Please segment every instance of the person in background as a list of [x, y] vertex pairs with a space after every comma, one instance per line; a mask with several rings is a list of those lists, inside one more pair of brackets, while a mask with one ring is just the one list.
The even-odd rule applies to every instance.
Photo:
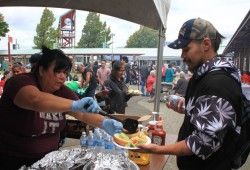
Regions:
[[242, 83], [246, 84], [250, 84], [250, 77], [249, 72], [245, 71], [242, 71], [241, 80]]
[[78, 65], [77, 69], [81, 74], [82, 78], [81, 79], [81, 86], [83, 89], [87, 88], [87, 89], [84, 94], [84, 97], [90, 97], [94, 98], [96, 89], [97, 87], [98, 81], [94, 75], [93, 76], [93, 71], [91, 69], [88, 65], [83, 66], [81, 63], [80, 65]]
[[124, 63], [126, 71], [125, 74], [125, 83], [128, 84], [128, 82], [131, 86], [131, 81], [130, 83], [131, 77], [130, 72], [131, 68], [130, 63], [127, 62], [129, 61], [127, 56], [122, 56], [122, 60], [120, 60]]
[[101, 62], [101, 66], [97, 71], [97, 76], [99, 83], [99, 84], [102, 88], [104, 84], [104, 81], [108, 79], [110, 75], [111, 71], [109, 68], [106, 68], [106, 60], [103, 59]]
[[155, 91], [156, 75], [156, 70], [152, 70], [150, 73], [150, 74], [147, 79], [147, 87], [146, 85], [147, 89], [147, 92], [150, 93], [150, 100], [149, 98], [148, 102], [153, 102], [154, 100], [155, 95]]
[[29, 71], [34, 72], [36, 65], [40, 59], [41, 58], [41, 54], [39, 53], [34, 53], [36, 54], [32, 54], [29, 60], [29, 61], [31, 65], [31, 70]]
[[168, 64], [168, 67], [165, 72], [165, 82], [172, 83], [174, 79], [175, 73], [174, 74], [174, 69], [172, 67], [174, 66], [172, 64]]
[[93, 73], [93, 74], [97, 79], [97, 71], [100, 67], [100, 64], [99, 66], [98, 61], [95, 61], [92, 67]]
[[[178, 39], [168, 45], [172, 49], [182, 49], [181, 57], [188, 66], [189, 71], [193, 72], [193, 75], [189, 82], [188, 88], [185, 96], [185, 100], [177, 100], [176, 103], [167, 103], [168, 107], [180, 113], [184, 113], [185, 115], [183, 123], [179, 131], [177, 142], [173, 144], [162, 146], [152, 144], [139, 146], [142, 152], [177, 155], [177, 165], [180, 170], [231, 170], [230, 160], [227, 151], [235, 151], [235, 145], [230, 137], [235, 131], [237, 118], [239, 118], [241, 111], [241, 95], [240, 76], [239, 71], [234, 64], [224, 59], [218, 58], [217, 52], [223, 38], [224, 38], [209, 21], [199, 18], [195, 18], [185, 22], [181, 28], [179, 34]], [[185, 109], [183, 109], [183, 102], [185, 102]], [[230, 148], [227, 146], [230, 144]]]
[[142, 96], [150, 96], [149, 93], [146, 92], [145, 94], [145, 88], [148, 76], [149, 76], [150, 72], [150, 68], [147, 62], [145, 61], [143, 61], [143, 64], [140, 69], [141, 79], [141, 88]]
[[165, 73], [167, 68], [166, 67], [164, 64], [163, 62], [161, 75], [162, 76], [162, 80], [160, 81], [165, 82], [166, 77]]
[[8, 69], [9, 73], [7, 77], [7, 79], [11, 77], [12, 77], [12, 70], [13, 62], [10, 62], [8, 65]]
[[15, 76], [19, 74], [23, 73], [22, 67], [23, 66], [18, 63], [15, 63], [12, 67], [12, 73], [13, 75], [11, 76]]
[[0, 80], [1, 80], [3, 76], [2, 72], [0, 72]]
[[104, 100], [105, 100], [106, 106], [106, 107], [102, 109], [110, 113], [126, 114], [125, 113], [125, 107], [127, 107], [127, 102], [133, 95], [128, 93], [128, 89], [123, 79], [123, 75], [125, 72], [125, 64], [120, 61], [115, 61], [112, 63], [112, 67], [111, 74], [108, 80], [105, 81], [104, 84], [105, 87], [108, 87], [107, 92], [106, 90], [98, 92], [96, 95], [96, 98], [98, 103]]
[[79, 100], [74, 92], [64, 85], [66, 77], [66, 73], [70, 66], [71, 61], [61, 50], [55, 49], [51, 50], [44, 46], [42, 46], [42, 53], [41, 58], [37, 64], [35, 72], [31, 73], [25, 73], [12, 77], [10, 82], [6, 85], [0, 100], [0, 151], [1, 169], [11, 170], [14, 169], [18, 169], [24, 165], [29, 166], [41, 159], [48, 153], [59, 149], [60, 133], [64, 128], [66, 124], [66, 113], [92, 126], [96, 126], [101, 128], [108, 132], [108, 134], [113, 135], [121, 132], [122, 124], [112, 119], [107, 119], [96, 113], [99, 108], [98, 104], [90, 96]]
[[6, 80], [7, 82], [9, 71], [4, 71], [3, 77], [1, 79], [0, 84], [1, 94], [2, 94], [5, 84]]
[[[10, 82], [12, 78], [13, 77], [18, 75], [23, 73], [22, 70], [22, 65], [19, 65], [22, 63], [16, 63], [14, 64], [13, 64], [12, 68], [11, 72], [12, 70], [12, 77], [9, 78], [7, 78], [7, 80], [5, 82], [4, 86], [5, 86]], [[4, 88], [5, 90], [5, 87]]]
[[188, 84], [188, 80], [185, 78], [185, 74], [182, 70], [180, 73], [180, 77], [177, 81], [177, 82], [174, 86], [173, 90], [175, 90], [175, 95], [176, 95], [180, 96], [185, 97], [186, 92]]

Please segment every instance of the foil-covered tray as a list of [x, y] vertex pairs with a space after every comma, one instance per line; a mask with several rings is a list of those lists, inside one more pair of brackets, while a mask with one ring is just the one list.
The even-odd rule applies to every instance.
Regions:
[[139, 168], [133, 161], [129, 160], [126, 154], [122, 153], [97, 151], [96, 149], [92, 149], [72, 148], [74, 149], [56, 151], [49, 153], [43, 158], [35, 163], [29, 167], [25, 166], [25, 165], [20, 168], [20, 170], [38, 170], [36, 169], [43, 170], [139, 170]]

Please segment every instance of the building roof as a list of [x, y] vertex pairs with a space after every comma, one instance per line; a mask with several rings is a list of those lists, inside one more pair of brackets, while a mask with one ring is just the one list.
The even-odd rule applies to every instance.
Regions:
[[223, 55], [228, 56], [232, 56], [230, 55], [236, 51], [244, 51], [246, 47], [249, 48], [250, 40], [250, 9], [240, 25], [235, 33], [227, 45], [223, 52]]
[[[71, 55], [91, 56], [104, 55], [118, 55], [135, 56], [139, 56], [139, 58], [143, 57], [147, 58], [148, 57], [156, 57], [157, 55], [158, 49], [156, 48], [114, 48], [113, 50], [110, 48], [73, 48], [71, 49], [61, 49], [64, 53], [70, 56]], [[25, 56], [29, 57], [31, 55], [35, 53], [42, 52], [38, 49], [34, 49], [26, 50], [19, 49], [15, 50], [11, 50], [10, 52], [12, 56]], [[164, 48], [163, 57], [168, 57], [166, 56], [173, 57], [179, 57], [180, 59], [181, 51], [182, 50], [174, 50], [166, 46]], [[8, 50], [0, 50], [0, 56], [8, 56]]]

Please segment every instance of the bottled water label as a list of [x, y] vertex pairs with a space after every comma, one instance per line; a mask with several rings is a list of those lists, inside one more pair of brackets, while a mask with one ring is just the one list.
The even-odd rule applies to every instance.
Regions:
[[113, 144], [111, 143], [107, 143], [109, 144], [105, 144], [105, 149], [113, 149]]

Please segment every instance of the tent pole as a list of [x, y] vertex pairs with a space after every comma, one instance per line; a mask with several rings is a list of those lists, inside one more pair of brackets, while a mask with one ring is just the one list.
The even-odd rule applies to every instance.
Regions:
[[[161, 73], [163, 57], [163, 51], [165, 44], [165, 29], [161, 23], [161, 26], [159, 32], [159, 38], [157, 59], [157, 67], [156, 74], [157, 72], [156, 83], [156, 88], [154, 104], [154, 110], [155, 112], [159, 112], [160, 101], [161, 85]], [[157, 116], [159, 116], [158, 114]], [[158, 117], [157, 118], [158, 120]]]

